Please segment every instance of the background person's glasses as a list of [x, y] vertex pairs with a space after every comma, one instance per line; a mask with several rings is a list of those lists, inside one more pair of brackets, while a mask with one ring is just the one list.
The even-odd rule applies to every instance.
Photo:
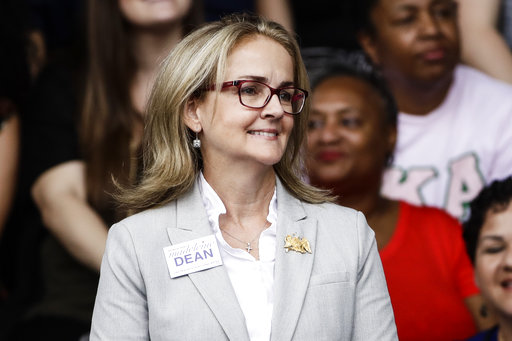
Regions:
[[[284, 112], [292, 115], [299, 114], [303, 109], [308, 93], [307, 91], [299, 88], [291, 87], [286, 87], [275, 89], [264, 83], [252, 80], [236, 80], [222, 83], [222, 89], [233, 86], [237, 87], [240, 102], [243, 106], [256, 109], [262, 108], [266, 106], [274, 94], [276, 94], [279, 100]], [[210, 90], [214, 90], [216, 86], [212, 86]]]

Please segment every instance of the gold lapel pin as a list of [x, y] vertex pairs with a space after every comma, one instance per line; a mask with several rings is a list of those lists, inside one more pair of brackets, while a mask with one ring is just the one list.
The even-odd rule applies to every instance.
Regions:
[[312, 253], [309, 241], [305, 238], [300, 238], [295, 236], [287, 235], [285, 238], [285, 243], [284, 247], [286, 252], [290, 251], [290, 250], [302, 253], [303, 254], [307, 252]]

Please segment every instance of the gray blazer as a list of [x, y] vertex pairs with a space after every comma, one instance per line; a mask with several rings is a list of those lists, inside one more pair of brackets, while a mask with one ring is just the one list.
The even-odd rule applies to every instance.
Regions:
[[[163, 247], [213, 234], [197, 185], [188, 194], [162, 207], [148, 210], [130, 217], [114, 225], [110, 230], [102, 263], [100, 280], [92, 320], [91, 340], [249, 340], [245, 320], [226, 270], [221, 266], [171, 279], [164, 257]], [[397, 340], [396, 327], [382, 267], [373, 233], [361, 212], [331, 204], [314, 205], [302, 202], [290, 195], [278, 180], [277, 185], [278, 219], [274, 285], [274, 305], [271, 330], [271, 340], [281, 341], [290, 340]], [[284, 252], [284, 239], [287, 234], [307, 237], [313, 253]]]

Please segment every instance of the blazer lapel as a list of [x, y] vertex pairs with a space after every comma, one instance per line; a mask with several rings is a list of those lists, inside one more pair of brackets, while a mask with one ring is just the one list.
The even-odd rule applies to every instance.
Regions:
[[[291, 340], [293, 336], [303, 305], [312, 270], [316, 247], [316, 239], [317, 223], [316, 219], [307, 217], [301, 202], [289, 194], [277, 179], [278, 219], [276, 241], [277, 248], [276, 253], [274, 287], [274, 294], [275, 300], [272, 321], [271, 340]], [[312, 254], [307, 253], [303, 254], [295, 251], [285, 252], [284, 243], [286, 235], [294, 235], [298, 237], [305, 237], [310, 243]]]
[[[223, 266], [219, 266], [214, 268], [193, 273], [188, 275], [194, 285], [210, 308], [230, 340], [249, 340], [248, 332], [246, 326], [245, 318], [240, 307], [227, 272]], [[210, 225], [197, 185], [195, 185], [193, 190], [176, 201], [176, 228], [168, 228], [168, 235], [172, 244], [177, 244], [213, 234]]]

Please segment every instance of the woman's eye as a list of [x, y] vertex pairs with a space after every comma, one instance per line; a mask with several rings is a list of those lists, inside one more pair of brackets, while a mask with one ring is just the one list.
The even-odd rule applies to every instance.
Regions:
[[343, 118], [340, 120], [340, 124], [345, 127], [352, 128], [356, 128], [360, 126], [361, 124], [361, 120], [358, 118]]
[[500, 252], [504, 250], [504, 247], [502, 246], [492, 246], [484, 248], [484, 253], [491, 254], [499, 253]]
[[245, 96], [258, 96], [263, 94], [265, 90], [264, 86], [260, 84], [256, 83], [249, 82], [249, 83], [242, 84], [244, 85], [240, 88], [240, 93]]
[[451, 4], [440, 6], [435, 7], [432, 11], [434, 16], [439, 18], [446, 19], [450, 19], [455, 17], [456, 13], [456, 7], [457, 7], [455, 3], [451, 3]]
[[291, 102], [292, 96], [292, 94], [286, 91], [282, 91], [279, 93], [280, 101], [283, 102]]
[[324, 125], [324, 121], [320, 120], [310, 120], [308, 123], [308, 130], [312, 130], [321, 129]]
[[415, 16], [411, 15], [406, 15], [408, 16], [400, 17], [398, 18], [393, 21], [394, 24], [400, 26], [412, 24], [415, 20]]
[[251, 86], [241, 87], [241, 93], [245, 95], [256, 95], [257, 93], [257, 89], [255, 87]]

